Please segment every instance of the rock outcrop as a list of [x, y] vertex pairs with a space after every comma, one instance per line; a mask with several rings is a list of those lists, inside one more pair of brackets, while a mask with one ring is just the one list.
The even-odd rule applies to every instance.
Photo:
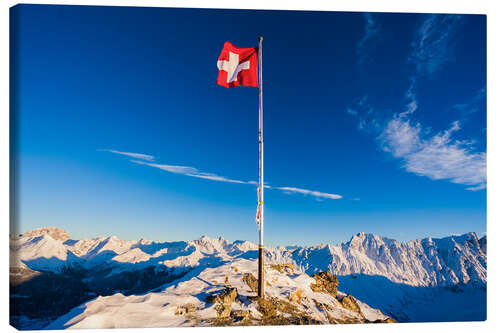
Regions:
[[289, 273], [293, 271], [294, 269], [294, 265], [290, 263], [286, 263], [284, 264], [271, 264], [270, 266], [271, 268], [276, 270], [281, 273], [286, 272], [284, 273]]
[[236, 288], [226, 288], [225, 290], [217, 294], [207, 296], [206, 301], [208, 303], [217, 303], [216, 308], [217, 313], [219, 318], [226, 318], [230, 316], [232, 308], [232, 304], [235, 300], [238, 294]]
[[242, 279], [249, 287], [251, 291], [257, 292], [258, 290], [258, 282], [257, 278], [256, 278], [252, 275], [254, 274], [248, 273], [244, 275]]
[[341, 304], [344, 308], [354, 312], [358, 313], [363, 316], [363, 315], [359, 306], [356, 300], [352, 295], [349, 294], [347, 295], [340, 300]]
[[310, 285], [312, 291], [319, 292], [323, 292], [331, 295], [335, 298], [337, 295], [338, 281], [337, 277], [333, 275], [330, 271], [323, 272], [317, 273], [312, 276], [317, 282]]

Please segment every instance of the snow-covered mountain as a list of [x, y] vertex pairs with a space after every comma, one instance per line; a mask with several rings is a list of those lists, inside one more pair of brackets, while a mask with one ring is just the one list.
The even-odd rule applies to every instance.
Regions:
[[304, 268], [307, 273], [313, 273], [324, 270], [331, 270], [334, 274], [342, 276], [346, 275], [359, 274], [383, 276], [396, 283], [402, 283], [414, 286], [448, 286], [472, 281], [486, 283], [486, 254], [481, 248], [478, 237], [474, 232], [458, 236], [452, 236], [439, 239], [430, 238], [418, 239], [405, 243], [371, 234], [359, 233], [351, 238], [348, 242], [337, 246], [325, 245], [298, 249], [290, 254], [293, 261]]
[[[298, 247], [293, 249], [266, 247], [267, 262], [277, 263], [292, 263], [309, 274], [329, 270], [336, 275], [344, 275], [361, 274], [383, 276], [396, 283], [403, 283], [414, 286], [447, 286], [471, 282], [486, 283], [486, 236], [480, 241], [475, 233], [447, 237], [439, 239], [431, 238], [418, 239], [405, 243], [371, 234], [358, 233], [347, 242], [339, 245], [324, 244], [310, 247]], [[67, 236], [54, 238], [54, 234], [59, 235], [68, 235], [64, 230], [52, 227], [34, 230], [20, 236], [11, 238], [11, 267], [21, 267], [39, 271], [59, 271], [65, 267], [74, 265], [92, 268], [103, 265], [114, 268], [114, 273], [126, 269], [141, 269], [148, 266], [175, 268], [181, 271], [206, 263], [223, 262], [237, 257], [252, 258], [258, 246], [247, 241], [230, 242], [222, 237], [215, 239], [204, 236], [196, 240], [185, 242], [154, 242], [142, 239], [138, 241], [123, 241], [114, 236], [79, 240], [72, 240]]]
[[[383, 312], [403, 321], [426, 320], [431, 318], [418, 309], [407, 310], [424, 303], [427, 310], [431, 309], [436, 293], [461, 291], [463, 295], [473, 297], [479, 304], [468, 318], [474, 320], [485, 319], [486, 275], [486, 236], [480, 239], [473, 233], [442, 238], [422, 238], [405, 243], [371, 234], [359, 233], [346, 242], [338, 245], [326, 244], [308, 247], [266, 247], [266, 264], [292, 264], [297, 271], [312, 275], [326, 270], [339, 277], [342, 285], [349, 286], [353, 295], [366, 303], [376, 304]], [[178, 279], [191, 272], [226, 265], [237, 260], [256, 261], [258, 246], [248, 241], [229, 241], [222, 238], [215, 239], [204, 236], [193, 241], [155, 242], [142, 239], [137, 241], [125, 241], [113, 236], [90, 239], [74, 240], [63, 229], [50, 227], [30, 231], [21, 235], [11, 235], [10, 246], [11, 288], [16, 298], [14, 303], [22, 306], [19, 290], [30, 293], [27, 286], [42, 282], [45, 277], [72, 276], [82, 282], [88, 290], [86, 294], [79, 294], [78, 300], [89, 298], [93, 295], [111, 295], [117, 292], [128, 294], [142, 293]], [[381, 297], [376, 291], [375, 285], [386, 289], [385, 297]], [[451, 317], [447, 316], [444, 320], [464, 318], [455, 312]], [[426, 303], [417, 301], [431, 299]], [[411, 305], [413, 299], [417, 304]]]
[[142, 239], [138, 241], [129, 241], [121, 240], [115, 236], [78, 240], [54, 238], [54, 229], [63, 234], [64, 230], [52, 227], [33, 230], [20, 236], [11, 236], [10, 247], [11, 267], [26, 268], [38, 271], [60, 272], [65, 269], [82, 267], [86, 269], [101, 268], [112, 268], [114, 274], [124, 270], [138, 270], [150, 266], [160, 268], [173, 268], [178, 271], [184, 271], [204, 263], [209, 264], [220, 261], [225, 261], [252, 250], [256, 250], [257, 246], [249, 242], [243, 241], [230, 242], [222, 238], [214, 239], [204, 236], [199, 239], [186, 242], [182, 241], [172, 242], [155, 242]]

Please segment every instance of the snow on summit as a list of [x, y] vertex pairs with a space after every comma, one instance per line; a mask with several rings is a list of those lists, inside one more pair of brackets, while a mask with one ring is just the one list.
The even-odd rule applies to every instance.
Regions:
[[253, 284], [247, 282], [247, 277], [254, 273], [255, 260], [238, 259], [214, 268], [207, 268], [196, 274], [189, 274], [185, 277], [165, 286], [161, 290], [144, 295], [126, 296], [120, 293], [105, 297], [100, 297], [76, 308], [48, 325], [46, 329], [81, 328], [121, 328], [144, 327], [193, 326], [257, 324], [291, 324], [303, 321], [303, 323], [339, 323], [390, 322], [390, 318], [379, 311], [343, 293], [312, 290], [311, 285], [316, 285], [316, 279], [287, 267], [279, 266], [274, 268], [268, 265], [266, 271], [266, 302], [257, 300]]

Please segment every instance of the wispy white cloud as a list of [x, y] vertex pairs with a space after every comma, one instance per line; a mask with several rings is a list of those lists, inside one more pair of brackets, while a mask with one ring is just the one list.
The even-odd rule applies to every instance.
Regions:
[[405, 106], [406, 110], [400, 114], [403, 116], [407, 116], [410, 115], [416, 111], [418, 107], [418, 104], [416, 92], [416, 77], [411, 75], [410, 79], [410, 83], [405, 95], [406, 104]]
[[[414, 101], [415, 105], [413, 110], [410, 104], [405, 106], [405, 111], [395, 115], [389, 116], [384, 112], [375, 110], [373, 106], [369, 104], [365, 96], [346, 110], [359, 120], [358, 129], [364, 132], [375, 136], [382, 149], [394, 157], [403, 161], [403, 168], [408, 172], [434, 179], [446, 179], [454, 183], [468, 185], [467, 190], [476, 191], [486, 188], [486, 153], [474, 150], [474, 140], [461, 140], [453, 139], [453, 134], [461, 129], [462, 121], [454, 121], [448, 129], [437, 133], [430, 128], [424, 128], [421, 123], [412, 120], [412, 115], [416, 108], [416, 98]], [[464, 104], [464, 109], [474, 108], [474, 104]], [[480, 91], [476, 96], [485, 96]]]
[[486, 182], [484, 183], [482, 183], [476, 186], [468, 187], [467, 190], [472, 191], [477, 191], [481, 190], [486, 189]]
[[[412, 44], [412, 51], [409, 58], [410, 63], [414, 64], [414, 73], [410, 78], [410, 84], [405, 96], [406, 100], [406, 109], [389, 121], [378, 138], [384, 150], [392, 153], [395, 157], [403, 159], [405, 169], [410, 172], [433, 179], [447, 179], [454, 183], [469, 185], [468, 190], [476, 191], [486, 188], [486, 153], [474, 151], [472, 140], [452, 140], [452, 134], [461, 129], [461, 125], [465, 118], [461, 115], [462, 121], [457, 120], [452, 123], [450, 128], [441, 132], [431, 135], [425, 134], [420, 123], [415, 121], [412, 122], [410, 117], [418, 108], [416, 89], [417, 78], [421, 76], [431, 77], [453, 58], [452, 54], [455, 37], [462, 22], [462, 15], [432, 15], [428, 16], [422, 23], [417, 31], [416, 37]], [[479, 101], [485, 97], [485, 90], [481, 89], [471, 103], [455, 105], [455, 109], [472, 110]]]
[[155, 160], [154, 156], [145, 154], [128, 152], [124, 152], [110, 149], [103, 149], [98, 151], [104, 151], [116, 154], [127, 156], [133, 158], [149, 161], [153, 161]]
[[185, 175], [186, 176], [204, 179], [215, 181], [231, 183], [246, 184], [253, 184], [256, 182], [250, 181], [244, 181], [232, 179], [211, 173], [202, 172], [195, 168], [186, 166], [180, 166], [164, 164], [153, 163], [137, 160], [130, 161], [137, 164], [145, 165], [163, 170], [168, 172]]
[[454, 38], [457, 32], [459, 26], [462, 22], [462, 17], [458, 15], [431, 14], [423, 21], [412, 44], [412, 51], [409, 58], [410, 62], [414, 63], [415, 67], [416, 73], [422, 75], [431, 75], [438, 71], [444, 64], [450, 60]]
[[357, 119], [358, 123], [358, 129], [364, 132], [372, 134], [378, 134], [383, 124], [384, 117], [390, 116], [386, 112], [376, 111], [374, 107], [368, 102], [368, 95], [366, 95], [356, 100], [350, 105], [346, 108], [346, 112]]
[[365, 23], [365, 28], [363, 37], [358, 41], [356, 49], [359, 64], [362, 64], [368, 60], [372, 52], [375, 47], [375, 38], [378, 34], [380, 28], [374, 18], [372, 13], [364, 13]]
[[462, 19], [460, 15], [429, 15], [421, 22], [411, 46], [411, 51], [408, 62], [415, 67], [409, 79], [409, 85], [404, 96], [404, 109], [399, 113], [388, 115], [386, 111], [377, 109], [369, 103], [366, 96], [359, 99], [346, 109], [347, 113], [354, 116], [359, 120], [358, 129], [375, 136], [382, 149], [403, 162], [403, 168], [408, 172], [434, 179], [446, 179], [454, 183], [468, 185], [467, 190], [476, 191], [486, 188], [486, 153], [476, 151], [473, 146], [474, 142], [470, 140], [457, 140], [452, 138], [453, 134], [461, 129], [461, 125], [465, 122], [464, 113], [472, 113], [476, 111], [480, 102], [485, 100], [485, 88], [481, 89], [471, 102], [462, 104], [456, 104], [453, 108], [459, 110], [462, 114], [456, 116], [461, 120], [452, 122], [450, 128], [433, 134], [431, 128], [425, 128], [418, 122], [411, 119], [419, 107], [417, 96], [417, 81], [422, 76], [431, 77], [443, 67], [452, 57], [453, 44]]
[[[155, 168], [172, 173], [186, 176], [214, 181], [239, 184], [257, 185], [258, 183], [252, 180], [248, 181], [233, 179], [222, 176], [212, 173], [203, 172], [194, 167], [186, 166], [163, 164], [142, 160], [136, 160], [138, 159], [130, 161], [136, 164], [144, 165]], [[343, 196], [336, 194], [332, 194], [323, 192], [292, 187], [275, 187], [264, 183], [264, 188], [274, 190], [279, 190], [287, 194], [298, 193], [324, 199], [341, 199]], [[107, 151], [132, 157], [143, 156], [150, 156], [145, 154], [135, 153], [129, 153], [119, 152], [112, 150], [105, 150]]]
[[390, 120], [384, 130], [378, 138], [383, 149], [404, 161], [403, 167], [409, 172], [432, 179], [447, 179], [454, 183], [468, 185], [467, 190], [475, 191], [486, 188], [486, 153], [473, 151], [472, 142], [452, 139], [452, 134], [460, 129], [460, 123], [456, 121], [452, 123], [450, 128], [437, 134], [426, 137], [420, 123], [411, 124], [410, 120], [403, 117], [398, 116]]
[[474, 96], [467, 101], [463, 103], [458, 103], [452, 106], [451, 109], [458, 111], [458, 115], [459, 115], [464, 119], [468, 118], [472, 114], [477, 112], [481, 108], [481, 104], [485, 103], [486, 93], [486, 87], [482, 87], [482, 88], [478, 90]]
[[304, 189], [293, 187], [277, 187], [274, 189], [278, 189], [284, 191], [284, 192], [289, 194], [296, 193], [313, 196], [317, 198], [336, 199], [342, 199], [342, 196], [337, 194], [333, 194], [316, 191]]
[[453, 15], [431, 14], [425, 18], [417, 30], [415, 38], [411, 44], [411, 51], [408, 60], [413, 67], [413, 73], [409, 78], [409, 86], [405, 94], [406, 104], [405, 106], [406, 110], [401, 114], [404, 116], [414, 113], [418, 107], [417, 93], [416, 92], [417, 78], [421, 76], [427, 76], [432, 77], [432, 75], [440, 70], [452, 57], [452, 48], [454, 39], [462, 20], [461, 15]]

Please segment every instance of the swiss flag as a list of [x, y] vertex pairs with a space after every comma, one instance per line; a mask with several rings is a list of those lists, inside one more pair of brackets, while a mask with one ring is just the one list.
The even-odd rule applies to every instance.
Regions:
[[258, 47], [250, 48], [239, 48], [229, 42], [225, 42], [224, 47], [218, 59], [217, 64], [219, 71], [217, 82], [218, 84], [227, 88], [231, 88], [237, 86], [242, 86], [257, 87], [258, 85], [257, 67], [258, 63]]

